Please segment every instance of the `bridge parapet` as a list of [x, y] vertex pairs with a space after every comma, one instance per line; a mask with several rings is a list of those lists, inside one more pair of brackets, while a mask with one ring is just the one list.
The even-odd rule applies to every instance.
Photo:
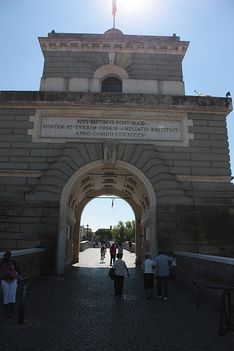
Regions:
[[[14, 250], [11, 251], [12, 255], [12, 259], [15, 261], [19, 268], [21, 273], [21, 275], [30, 277], [31, 279], [40, 275], [40, 268], [41, 262], [45, 248], [32, 248], [32, 249], [28, 249]], [[0, 259], [2, 259], [4, 254], [4, 252], [0, 252]]]
[[234, 266], [234, 258], [229, 257], [225, 257], [187, 252], [174, 252], [177, 263], [177, 267], [176, 278], [187, 285], [192, 288], [194, 280], [205, 282], [208, 284], [216, 284], [228, 286], [228, 285], [233, 286]]

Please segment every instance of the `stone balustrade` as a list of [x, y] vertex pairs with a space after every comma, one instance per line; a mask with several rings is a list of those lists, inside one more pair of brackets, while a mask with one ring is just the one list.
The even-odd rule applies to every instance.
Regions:
[[225, 286], [234, 286], [234, 258], [192, 253], [188, 252], [175, 252], [176, 262], [177, 260], [176, 279], [182, 282], [191, 287], [194, 280], [200, 281], [208, 285]]
[[93, 243], [89, 241], [81, 241], [80, 244], [80, 252], [81, 252], [89, 248], [92, 248], [93, 247]]
[[[30, 249], [14, 250], [11, 251], [12, 255], [12, 258], [16, 263], [20, 270], [21, 275], [24, 276], [28, 276], [29, 278], [33, 278], [40, 275], [40, 269], [41, 261], [43, 256], [44, 250], [43, 248], [34, 248]], [[4, 254], [4, 252], [0, 252], [0, 259], [2, 259]]]

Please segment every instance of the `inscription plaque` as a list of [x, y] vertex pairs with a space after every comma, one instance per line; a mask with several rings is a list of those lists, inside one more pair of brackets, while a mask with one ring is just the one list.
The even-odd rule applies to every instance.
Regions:
[[76, 139], [102, 139], [136, 141], [182, 141], [181, 121], [177, 120], [173, 121], [167, 120], [148, 120], [106, 119], [91, 119], [85, 118], [85, 119], [70, 117], [53, 117], [41, 116], [41, 124], [39, 134], [41, 138], [69, 138]]

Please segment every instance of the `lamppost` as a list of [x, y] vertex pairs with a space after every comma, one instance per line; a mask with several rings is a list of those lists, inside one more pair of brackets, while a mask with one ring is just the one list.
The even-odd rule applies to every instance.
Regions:
[[89, 228], [89, 225], [87, 223], [86, 228], [86, 240], [90, 239], [88, 237]]

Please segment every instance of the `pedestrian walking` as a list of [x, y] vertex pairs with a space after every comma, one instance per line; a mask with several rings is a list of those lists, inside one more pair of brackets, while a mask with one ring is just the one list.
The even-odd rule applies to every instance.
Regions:
[[145, 256], [145, 258], [143, 262], [142, 267], [144, 283], [144, 289], [146, 292], [146, 297], [147, 299], [151, 299], [153, 296], [154, 281], [155, 271], [155, 263], [151, 258], [150, 253], [146, 253]]
[[118, 246], [118, 253], [122, 254], [123, 256], [123, 250], [122, 243], [119, 243]]
[[118, 252], [117, 255], [117, 259], [114, 263], [113, 266], [114, 274], [115, 272], [114, 279], [114, 293], [115, 299], [119, 299], [122, 297], [124, 282], [125, 271], [126, 272], [129, 277], [129, 272], [127, 266], [125, 262], [122, 258], [122, 254]]
[[110, 247], [110, 265], [111, 267], [113, 262], [114, 263], [116, 259], [116, 246], [114, 242], [113, 242]]
[[169, 278], [170, 274], [169, 267], [170, 262], [173, 262], [174, 258], [170, 256], [169, 256], [161, 250], [159, 250], [158, 255], [155, 261], [157, 277], [157, 294], [159, 298], [163, 298], [165, 300], [169, 299], [168, 298], [168, 286]]
[[132, 252], [132, 241], [130, 240], [128, 244], [129, 244], [129, 251]]
[[3, 294], [4, 316], [7, 317], [11, 317], [14, 315], [15, 311], [14, 312], [16, 300], [17, 281], [20, 274], [19, 270], [16, 264], [11, 258], [11, 253], [10, 251], [6, 251], [0, 264], [0, 272], [1, 286]]
[[103, 263], [105, 259], [106, 249], [106, 245], [103, 243], [100, 249], [101, 261], [101, 263]]

